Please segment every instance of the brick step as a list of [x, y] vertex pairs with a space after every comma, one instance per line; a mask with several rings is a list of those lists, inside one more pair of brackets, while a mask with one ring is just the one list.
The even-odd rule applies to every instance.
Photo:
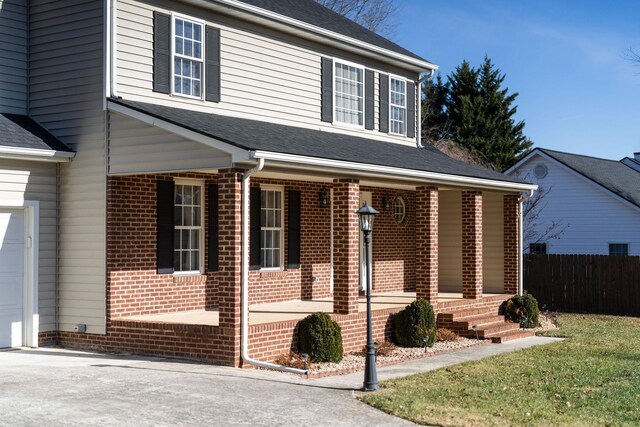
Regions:
[[478, 307], [474, 308], [468, 308], [454, 311], [452, 310], [438, 314], [438, 317], [442, 317], [443, 319], [451, 321], [457, 320], [461, 318], [467, 318], [475, 316], [485, 316], [496, 315], [498, 312], [498, 308], [492, 307]]
[[453, 320], [454, 323], [469, 323], [470, 325], [475, 324], [483, 324], [489, 322], [505, 321], [504, 315], [499, 315], [495, 313], [489, 313], [487, 314], [481, 314], [472, 316], [460, 317], [454, 317]]
[[502, 343], [518, 339], [530, 337], [535, 335], [534, 331], [528, 330], [523, 330], [519, 329], [504, 333], [498, 336], [494, 336], [490, 338], [493, 343]]
[[508, 322], [501, 322], [503, 323], [491, 325], [487, 327], [483, 327], [482, 329], [478, 328], [478, 337], [481, 338], [487, 339], [503, 335], [511, 331], [520, 330], [520, 325], [516, 323]]
[[478, 330], [483, 330], [495, 326], [501, 325], [505, 323], [504, 317], [500, 316], [496, 316], [494, 317], [489, 317], [475, 320], [470, 322], [468, 321], [454, 321], [452, 325], [453, 325], [453, 330], [458, 331], [464, 332], [468, 331], [472, 331], [474, 324]]

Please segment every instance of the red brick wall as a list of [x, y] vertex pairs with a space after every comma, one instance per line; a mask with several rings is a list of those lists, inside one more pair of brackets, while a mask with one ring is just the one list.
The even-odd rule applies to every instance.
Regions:
[[416, 238], [415, 242], [416, 260], [416, 273], [417, 279], [416, 290], [418, 298], [424, 298], [433, 303], [437, 302], [438, 288], [438, 224], [439, 198], [438, 189], [433, 187], [420, 187], [417, 189], [416, 228]]
[[504, 195], [504, 204], [504, 285], [505, 293], [515, 294], [518, 292], [519, 272], [519, 257], [521, 253], [519, 249], [518, 229], [519, 225], [519, 195]]
[[[189, 178], [204, 180], [205, 186], [205, 218], [207, 217], [206, 184], [215, 182], [216, 175], [192, 174], [124, 176], [108, 178], [107, 203], [107, 262], [109, 315], [114, 318], [136, 315], [153, 314], [200, 309], [217, 305], [217, 272], [212, 272], [202, 276], [175, 277], [171, 274], [156, 275], [156, 183], [158, 179]], [[205, 237], [208, 230], [205, 219]], [[205, 261], [207, 254], [207, 247], [205, 243]]]
[[[416, 284], [416, 254], [415, 249], [416, 233], [416, 199], [414, 191], [407, 191], [373, 187], [361, 187], [361, 191], [371, 191], [373, 198], [373, 207], [380, 212], [375, 219], [372, 240], [372, 261], [373, 265], [372, 276], [373, 288], [374, 292], [405, 291], [414, 291]], [[393, 209], [393, 203], [399, 195], [405, 201], [405, 218], [400, 224], [395, 220]], [[385, 197], [390, 201], [392, 208], [387, 211], [383, 210], [383, 201]]]
[[480, 298], [482, 295], [483, 277], [482, 260], [483, 247], [482, 232], [482, 192], [476, 191], [462, 191], [462, 248], [463, 298]]

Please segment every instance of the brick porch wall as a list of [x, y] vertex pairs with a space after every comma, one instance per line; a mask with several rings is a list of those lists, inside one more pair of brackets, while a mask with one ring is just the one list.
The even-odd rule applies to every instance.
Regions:
[[504, 209], [504, 287], [505, 293], [515, 294], [518, 292], [519, 276], [519, 258], [521, 255], [519, 248], [518, 229], [519, 225], [519, 195], [503, 195]]
[[[202, 309], [217, 305], [218, 272], [211, 272], [201, 276], [175, 277], [171, 274], [156, 274], [156, 181], [164, 179], [189, 178], [203, 180], [205, 185], [205, 218], [207, 217], [206, 184], [216, 182], [216, 175], [190, 173], [186, 174], [129, 176], [125, 177], [109, 177], [107, 185], [107, 264], [109, 317], [116, 318], [137, 315], [167, 313], [179, 311]], [[209, 230], [205, 220], [205, 236]], [[207, 256], [207, 245], [205, 245], [205, 261]]]
[[416, 289], [417, 297], [426, 299], [432, 303], [437, 302], [438, 288], [438, 252], [439, 246], [438, 239], [439, 233], [438, 226], [439, 196], [438, 189], [433, 187], [420, 187], [417, 189], [416, 206], [416, 236], [415, 241], [416, 263], [416, 274], [417, 280]]

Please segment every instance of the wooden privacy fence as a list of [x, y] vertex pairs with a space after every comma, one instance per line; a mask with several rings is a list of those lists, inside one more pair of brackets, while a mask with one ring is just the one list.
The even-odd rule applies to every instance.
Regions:
[[524, 289], [538, 299], [541, 310], [545, 305], [548, 310], [589, 313], [640, 316], [640, 257], [593, 255], [524, 255]]

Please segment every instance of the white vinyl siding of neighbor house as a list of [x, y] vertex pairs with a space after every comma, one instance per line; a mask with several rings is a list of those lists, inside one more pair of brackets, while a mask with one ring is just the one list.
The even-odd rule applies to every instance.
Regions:
[[105, 250], [106, 197], [105, 136], [105, 113], [103, 109], [103, 2], [79, 0], [66, 1], [30, 0], [30, 112], [33, 118], [77, 153], [73, 161], [60, 166], [59, 291], [59, 330], [72, 332], [74, 324], [85, 323], [89, 333], [106, 333]]
[[116, 113], [109, 113], [109, 144], [108, 148], [109, 174], [116, 175], [152, 172], [186, 171], [193, 170], [208, 170], [231, 165], [231, 158], [228, 154], [200, 143], [189, 140], [164, 130]]
[[27, 2], [15, 0], [0, 0], [0, 113], [27, 114], [27, 85], [28, 35]]
[[483, 222], [483, 292], [490, 293], [500, 293], [504, 292], [504, 197], [502, 193], [484, 191], [482, 196], [483, 198], [483, 208], [482, 212]]
[[[518, 168], [519, 176], [539, 185], [549, 193], [543, 198], [545, 207], [541, 212], [539, 223], [541, 228], [555, 221], [568, 226], [559, 239], [546, 240], [548, 254], [593, 254], [608, 255], [609, 243], [629, 243], [629, 255], [640, 256], [640, 208], [632, 207], [593, 182], [554, 161], [536, 155]], [[534, 176], [533, 169], [540, 164], [546, 165], [548, 172], [544, 178], [539, 179]], [[526, 241], [524, 245], [527, 249], [532, 242]]]
[[444, 190], [439, 192], [439, 210], [438, 214], [439, 224], [438, 242], [439, 292], [462, 292], [462, 213], [461, 192], [456, 190]]
[[[346, 52], [335, 49], [217, 14], [180, 5], [178, 10], [172, 10], [171, 2], [161, 2], [167, 6], [159, 7], [134, 0], [119, 0], [117, 16], [117, 93], [126, 99], [195, 110], [205, 112], [310, 128], [321, 128], [326, 131], [344, 133], [415, 146], [416, 139], [390, 135], [378, 132], [379, 114], [379, 72], [398, 74], [408, 79], [415, 81], [417, 74], [397, 69], [386, 69], [384, 65], [360, 58]], [[175, 12], [205, 20], [207, 25], [220, 28], [221, 50], [221, 102], [213, 103], [153, 92], [153, 10], [165, 13]], [[375, 71], [375, 105], [374, 130], [355, 129], [321, 122], [321, 59], [323, 55], [344, 59]]]
[[0, 201], [39, 201], [39, 228], [38, 232], [39, 244], [38, 282], [39, 328], [40, 332], [56, 330], [56, 258], [57, 254], [56, 215], [57, 210], [56, 201], [56, 171], [57, 165], [53, 163], [0, 159]]

